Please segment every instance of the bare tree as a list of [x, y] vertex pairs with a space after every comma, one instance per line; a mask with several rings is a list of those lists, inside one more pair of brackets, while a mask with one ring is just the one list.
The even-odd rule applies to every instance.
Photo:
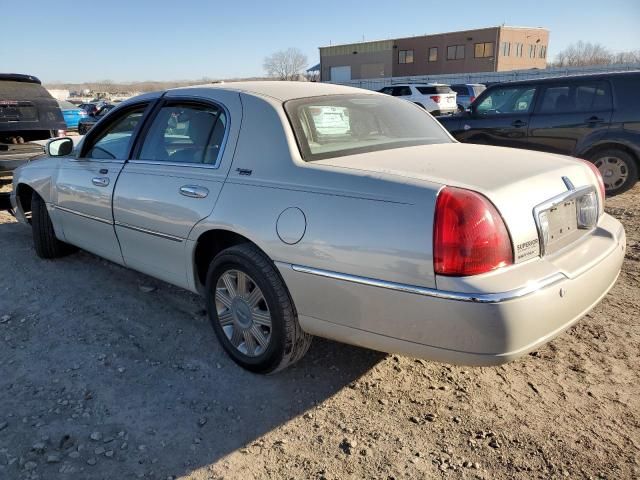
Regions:
[[580, 41], [571, 45], [558, 53], [555, 60], [554, 65], [560, 67], [570, 67], [594, 65], [604, 65], [612, 63], [613, 57], [610, 51], [600, 44]]
[[628, 63], [640, 63], [640, 50], [635, 50], [633, 51], [629, 51], [616, 53], [613, 57], [613, 63], [621, 64]]
[[264, 69], [270, 77], [278, 78], [281, 80], [297, 80], [308, 63], [307, 57], [298, 48], [291, 48], [276, 52], [264, 59]]

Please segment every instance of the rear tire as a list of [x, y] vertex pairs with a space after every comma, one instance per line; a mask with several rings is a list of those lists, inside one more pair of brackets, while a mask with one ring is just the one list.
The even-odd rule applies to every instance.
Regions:
[[590, 161], [599, 169], [604, 181], [606, 194], [612, 196], [620, 194], [628, 190], [634, 186], [638, 179], [638, 165], [636, 159], [630, 154], [624, 150], [617, 148], [609, 148], [600, 150], [589, 156]]
[[206, 282], [206, 300], [209, 317], [218, 340], [235, 363], [252, 372], [264, 374], [274, 373], [285, 368], [301, 359], [309, 349], [313, 337], [301, 330], [294, 305], [286, 286], [269, 258], [253, 244], [245, 243], [228, 248], [219, 253], [210, 264]]
[[47, 259], [59, 258], [73, 252], [75, 248], [57, 239], [53, 227], [45, 202], [35, 191], [32, 195], [31, 208], [32, 206], [32, 218], [31, 220], [34, 245], [36, 253], [40, 258]]

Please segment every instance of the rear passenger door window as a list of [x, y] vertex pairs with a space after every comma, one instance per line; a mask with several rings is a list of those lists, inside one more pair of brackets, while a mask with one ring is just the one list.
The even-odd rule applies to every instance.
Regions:
[[402, 86], [400, 87], [395, 87], [394, 86], [392, 95], [395, 96], [409, 96], [411, 95], [411, 91], [410, 87], [406, 86]]
[[572, 113], [609, 110], [612, 108], [611, 94], [609, 86], [607, 82], [595, 82], [591, 83], [576, 83], [565, 85], [555, 85], [546, 87], [542, 95], [537, 111], [537, 113]]
[[223, 110], [213, 105], [183, 104], [170, 104], [162, 107], [154, 119], [148, 131], [138, 156], [138, 160], [167, 162], [171, 163], [217, 165], [223, 143], [226, 126], [226, 117]]

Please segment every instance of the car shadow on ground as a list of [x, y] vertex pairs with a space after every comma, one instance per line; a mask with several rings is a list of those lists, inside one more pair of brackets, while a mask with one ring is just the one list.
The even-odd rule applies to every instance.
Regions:
[[[265, 434], [283, 425], [281, 443], [287, 443], [286, 423], [325, 401], [366, 373], [385, 355], [316, 338], [306, 358], [287, 370], [271, 376], [252, 375], [234, 364], [219, 346], [203, 310], [203, 300], [192, 294], [82, 252], [54, 261], [43, 261], [35, 257], [28, 228], [14, 223], [0, 224], [0, 270], [13, 273], [0, 277], [0, 316], [10, 316], [0, 326], [0, 404], [0, 425], [6, 420], [7, 425], [0, 433], [0, 478], [4, 468], [10, 479], [29, 468], [44, 478], [152, 478], [179, 477], [210, 466], [232, 452], [254, 444]], [[45, 447], [33, 448], [38, 441]]]

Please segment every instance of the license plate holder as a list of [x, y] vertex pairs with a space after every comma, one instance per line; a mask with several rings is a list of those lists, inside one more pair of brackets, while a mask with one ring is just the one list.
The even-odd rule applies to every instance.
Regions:
[[555, 252], [572, 243], [585, 233], [585, 228], [579, 225], [579, 216], [578, 212], [580, 199], [584, 196], [590, 194], [596, 190], [591, 186], [585, 186], [580, 188], [571, 190], [542, 203], [534, 208], [534, 216], [539, 236], [541, 256]]
[[553, 249], [554, 245], [560, 242], [565, 238], [578, 230], [576, 203], [576, 199], [571, 199], [555, 206], [545, 212], [547, 214], [549, 229], [549, 233], [547, 247]]

